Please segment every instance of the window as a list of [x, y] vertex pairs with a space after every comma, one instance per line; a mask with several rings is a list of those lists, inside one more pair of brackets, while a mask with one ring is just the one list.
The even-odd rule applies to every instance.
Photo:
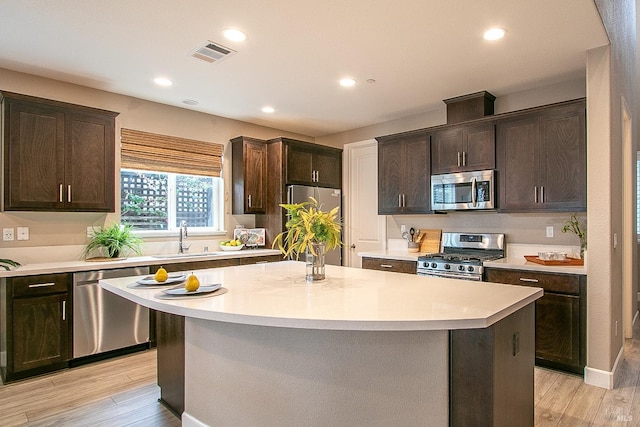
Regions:
[[224, 230], [223, 195], [223, 181], [221, 177], [222, 155], [223, 145], [123, 129], [121, 133], [121, 223], [128, 224], [138, 231], [172, 231], [178, 229], [181, 222], [185, 220], [190, 230], [212, 232]]
[[174, 230], [178, 228], [181, 221], [185, 220], [190, 229], [197, 229], [215, 231], [223, 230], [222, 209], [217, 209], [223, 187], [221, 178], [146, 171], [142, 170], [121, 169], [121, 223], [132, 225], [135, 230]]

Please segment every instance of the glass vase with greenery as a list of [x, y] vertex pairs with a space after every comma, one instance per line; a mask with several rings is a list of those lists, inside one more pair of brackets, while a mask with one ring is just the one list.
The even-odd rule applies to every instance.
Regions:
[[570, 232], [574, 234], [579, 238], [580, 244], [580, 258], [584, 260], [584, 253], [587, 247], [587, 236], [586, 223], [578, 220], [575, 212], [565, 224], [562, 229], [562, 233]]
[[136, 254], [141, 254], [141, 250], [140, 246], [143, 241], [132, 233], [132, 227], [129, 225], [123, 225], [115, 223], [108, 227], [100, 227], [97, 229], [93, 228], [93, 233], [89, 243], [85, 246], [84, 255], [86, 259], [92, 253], [97, 250], [101, 250], [103, 254], [110, 258], [117, 258], [123, 256], [128, 251], [132, 252]]

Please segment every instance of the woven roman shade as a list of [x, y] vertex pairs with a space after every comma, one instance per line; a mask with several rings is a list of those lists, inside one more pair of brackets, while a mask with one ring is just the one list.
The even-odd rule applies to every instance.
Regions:
[[220, 144], [157, 134], [122, 128], [121, 133], [121, 168], [135, 169], [173, 173], [219, 177], [222, 169], [222, 158], [224, 146]]

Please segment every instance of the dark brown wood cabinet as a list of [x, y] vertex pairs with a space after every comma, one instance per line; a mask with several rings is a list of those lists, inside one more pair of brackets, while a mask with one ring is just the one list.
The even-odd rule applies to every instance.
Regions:
[[506, 212], [569, 211], [586, 211], [586, 148], [585, 103], [583, 99], [554, 105], [526, 114], [511, 117], [497, 122], [497, 166], [499, 177], [499, 210]]
[[383, 215], [392, 214], [413, 214], [430, 212], [430, 163], [429, 138], [427, 134], [408, 137], [391, 138], [383, 137], [378, 138], [378, 214]]
[[118, 113], [22, 95], [4, 92], [2, 96], [4, 105], [4, 173], [5, 185], [4, 210], [113, 212], [115, 208], [115, 118]]
[[331, 188], [342, 188], [342, 150], [283, 138], [286, 142], [286, 181], [287, 185], [307, 185]]
[[362, 268], [383, 271], [398, 272], [412, 274], [416, 274], [417, 266], [417, 262], [405, 260], [387, 259], [363, 257], [362, 262]]
[[72, 305], [71, 276], [67, 274], [44, 275], [19, 277], [4, 279], [2, 292], [3, 296], [0, 302], [1, 324], [3, 324], [3, 333], [0, 342], [1, 351], [6, 354], [6, 363], [2, 367], [3, 381], [11, 381], [46, 372], [67, 367], [72, 355]]
[[579, 374], [583, 374], [586, 363], [586, 304], [587, 300], [586, 281], [586, 276], [581, 275], [557, 274], [519, 270], [485, 268], [485, 279], [491, 282], [540, 287], [544, 289], [544, 296], [536, 301], [535, 305], [536, 333], [535, 343], [536, 347], [536, 364]]
[[267, 148], [265, 141], [247, 137], [238, 137], [231, 140], [232, 146], [232, 181], [233, 189], [232, 210], [233, 214], [262, 214], [266, 213], [267, 195]]
[[438, 174], [489, 169], [495, 169], [495, 127], [493, 123], [486, 123], [475, 125], [459, 125], [433, 133], [431, 137], [431, 174]]

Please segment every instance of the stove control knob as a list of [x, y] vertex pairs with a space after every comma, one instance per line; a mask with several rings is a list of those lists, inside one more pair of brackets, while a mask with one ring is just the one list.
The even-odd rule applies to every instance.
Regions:
[[438, 267], [437, 266], [437, 264], [438, 263], [435, 262], [431, 263], [431, 267], [434, 268]]
[[473, 272], [474, 271], [474, 267], [472, 266], [468, 266], [467, 270], [470, 272]]
[[462, 265], [460, 265], [459, 267], [458, 265], [458, 270], [460, 271], [464, 271], [465, 269], [466, 268]]
[[451, 266], [449, 265], [451, 264], [444, 264], [444, 269], [449, 270]]

